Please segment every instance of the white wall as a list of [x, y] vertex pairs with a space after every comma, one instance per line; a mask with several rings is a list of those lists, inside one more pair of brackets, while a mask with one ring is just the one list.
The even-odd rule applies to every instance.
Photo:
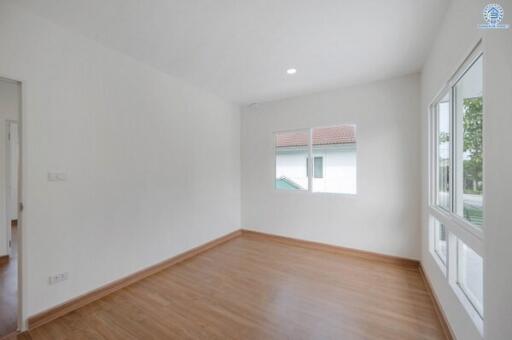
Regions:
[[[485, 323], [485, 328], [486, 339], [501, 340], [512, 339], [512, 215], [510, 211], [510, 205], [512, 201], [512, 153], [509, 149], [512, 143], [512, 29], [505, 32], [488, 32], [484, 33], [486, 57], [484, 66], [485, 72], [484, 84], [485, 140], [485, 192], [485, 216], [486, 230], [485, 234], [484, 293], [486, 318]], [[512, 26], [512, 0], [500, 2], [505, 9], [507, 23]]]
[[[411, 75], [405, 77], [274, 102], [253, 105], [242, 110], [242, 227], [275, 234], [411, 258], [419, 258], [420, 232], [420, 181], [419, 108], [419, 75]], [[340, 124], [357, 124], [357, 195], [352, 195], [281, 191], [274, 190], [274, 144], [273, 133], [277, 131]]]
[[[476, 27], [483, 22], [482, 11], [488, 1], [466, 0], [452, 0], [443, 24], [422, 73], [422, 169], [423, 173], [422, 226], [422, 263], [454, 331], [458, 339], [469, 340], [482, 338], [438, 268], [428, 251], [427, 174], [427, 123], [428, 105], [461, 63], [479, 39], [483, 37], [484, 65], [484, 220], [485, 225], [484, 240], [484, 331], [485, 339], [494, 340], [512, 339], [512, 272], [512, 246], [512, 216], [507, 212], [512, 198], [512, 179], [509, 172], [512, 167], [512, 154], [506, 148], [512, 144], [512, 135], [509, 130], [512, 125], [512, 30], [504, 31], [482, 31]], [[512, 0], [499, 1], [505, 11], [505, 22], [512, 25]]]
[[[24, 318], [196, 246], [240, 228], [240, 154], [239, 143], [240, 121], [238, 108], [220, 99], [91, 41], [73, 34], [3, 2], [0, 6], [0, 75], [23, 81], [23, 174], [23, 193], [24, 200], [23, 231]], [[48, 275], [69, 272], [69, 280], [53, 286], [48, 285]], [[47, 182], [48, 171], [66, 172], [66, 182]]]
[[20, 100], [20, 90], [19, 86], [16, 82], [8, 81], [0, 79], [0, 256], [7, 255], [8, 253], [8, 243], [10, 236], [10, 226], [8, 212], [8, 199], [7, 195], [8, 179], [6, 175], [7, 171], [7, 156], [8, 152], [7, 137], [7, 121], [10, 120], [17, 121], [18, 117]]

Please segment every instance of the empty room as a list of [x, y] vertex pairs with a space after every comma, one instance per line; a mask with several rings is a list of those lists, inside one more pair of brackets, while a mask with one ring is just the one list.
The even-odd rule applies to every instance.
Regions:
[[512, 57], [512, 0], [493, 2], [477, 0], [150, 0], [0, 0], [0, 333], [0, 340], [292, 339], [389, 340], [512, 340], [512, 215], [507, 208], [512, 199]]

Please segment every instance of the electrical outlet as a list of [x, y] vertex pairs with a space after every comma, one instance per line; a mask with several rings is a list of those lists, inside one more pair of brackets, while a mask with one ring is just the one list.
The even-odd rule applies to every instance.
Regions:
[[66, 271], [65, 273], [61, 273], [51, 276], [50, 276], [48, 281], [50, 285], [53, 285], [60, 282], [64, 281], [68, 279], [68, 274]]

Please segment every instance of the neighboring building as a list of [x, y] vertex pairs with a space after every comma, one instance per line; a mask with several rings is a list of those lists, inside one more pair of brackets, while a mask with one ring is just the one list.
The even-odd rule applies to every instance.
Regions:
[[[349, 193], [356, 194], [356, 148], [355, 125], [345, 125], [336, 127], [314, 129], [312, 139], [314, 164], [313, 169], [313, 191], [318, 192]], [[276, 188], [288, 190], [308, 190], [308, 142], [309, 134], [302, 131], [281, 133], [276, 136]]]

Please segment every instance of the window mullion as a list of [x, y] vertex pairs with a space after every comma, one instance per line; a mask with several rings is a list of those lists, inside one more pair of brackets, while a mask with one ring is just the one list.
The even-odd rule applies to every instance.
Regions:
[[431, 201], [433, 206], [437, 206], [438, 202], [439, 179], [438, 162], [438, 152], [439, 154], [438, 145], [438, 133], [439, 109], [438, 104], [434, 106], [432, 121], [432, 132], [431, 130], [432, 136], [432, 169], [431, 167], [433, 180], [432, 189], [432, 196]]
[[449, 184], [450, 196], [449, 200], [450, 204], [450, 212], [455, 213], [455, 192], [456, 188], [455, 183], [455, 173], [456, 169], [455, 154], [455, 145], [456, 145], [455, 141], [457, 137], [456, 133], [455, 124], [455, 119], [454, 114], [455, 114], [453, 98], [454, 98], [453, 93], [454, 90], [452, 85], [449, 90], [449, 110], [450, 128], [449, 126], [450, 134], [449, 146], [450, 168], [449, 174], [450, 176], [450, 180]]
[[313, 179], [314, 163], [312, 147], [312, 133], [313, 129], [311, 128], [309, 129], [308, 148], [308, 160], [309, 158], [308, 165], [308, 191], [311, 192], [313, 191]]

